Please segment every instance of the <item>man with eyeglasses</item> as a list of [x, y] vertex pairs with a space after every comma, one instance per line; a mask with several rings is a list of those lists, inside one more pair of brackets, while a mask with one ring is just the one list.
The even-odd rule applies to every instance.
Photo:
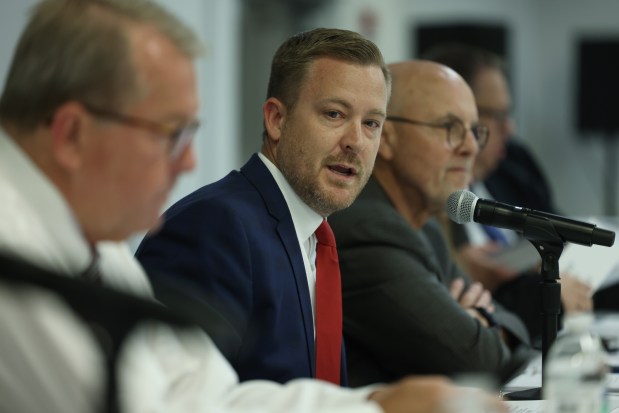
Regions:
[[349, 360], [349, 379], [353, 386], [392, 380], [410, 373], [455, 375], [463, 373], [485, 373], [499, 379], [505, 379], [527, 360], [529, 355], [528, 336], [521, 322], [494, 302], [490, 294], [457, 268], [449, 256], [449, 251], [435, 217], [441, 214], [448, 197], [453, 191], [467, 187], [471, 180], [475, 155], [489, 140], [488, 128], [480, 124], [472, 92], [460, 76], [447, 67], [427, 61], [407, 61], [389, 65], [393, 78], [393, 91], [372, 178], [352, 206], [333, 215], [331, 221], [337, 238], [342, 276], [345, 336]]
[[[124, 292], [139, 297], [148, 297], [151, 291], [144, 273], [123, 241], [132, 234], [157, 225], [163, 205], [178, 176], [194, 167], [195, 159], [191, 141], [198, 123], [194, 120], [198, 107], [193, 59], [201, 53], [199, 41], [183, 24], [153, 3], [124, 0], [87, 1], [49, 0], [37, 3], [16, 48], [0, 102], [0, 319], [2, 334], [0, 345], [0, 411], [94, 412], [105, 406], [105, 353], [99, 343], [113, 343], [101, 327], [96, 334], [62, 296], [53, 294], [40, 285], [74, 282], [71, 296], [78, 296], [81, 286], [97, 288], [111, 294]], [[178, 397], [156, 400], [171, 381], [190, 370], [179, 366], [167, 369], [157, 362], [143, 364], [134, 358], [118, 371], [128, 388], [140, 382], [139, 392], [123, 392], [123, 411], [173, 409]], [[168, 351], [140, 335], [139, 355], [155, 361]], [[121, 301], [94, 309], [99, 314], [112, 314]], [[182, 343], [179, 335], [162, 333], [159, 339]], [[183, 351], [176, 353], [179, 360], [197, 360]], [[205, 354], [217, 355], [213, 345], [205, 342]], [[25, 280], [44, 280], [29, 289]], [[151, 366], [150, 376], [136, 367]], [[7, 281], [11, 275], [24, 281]], [[122, 319], [131, 319], [135, 314], [125, 314]], [[179, 392], [180, 399], [193, 395]]]
[[[478, 154], [474, 164], [473, 179], [470, 189], [479, 197], [549, 212], [556, 213], [549, 185], [539, 165], [523, 141], [514, 138], [515, 126], [511, 114], [512, 101], [503, 60], [496, 54], [477, 47], [460, 44], [445, 44], [437, 46], [426, 53], [425, 58], [448, 66], [460, 74], [470, 86], [475, 96], [480, 121], [489, 127], [491, 138], [487, 146]], [[523, 239], [514, 231], [484, 226], [474, 222], [461, 225], [448, 221], [447, 226], [457, 259], [471, 276], [491, 291], [496, 300], [518, 315], [525, 324], [534, 343], [540, 346], [542, 330], [540, 315], [542, 310], [539, 284], [540, 280], [539, 271], [536, 264], [519, 272], [492, 259], [492, 255], [517, 244]], [[565, 271], [561, 276], [561, 294], [562, 312], [588, 311], [592, 309], [591, 287]], [[533, 260], [539, 255], [530, 247]]]

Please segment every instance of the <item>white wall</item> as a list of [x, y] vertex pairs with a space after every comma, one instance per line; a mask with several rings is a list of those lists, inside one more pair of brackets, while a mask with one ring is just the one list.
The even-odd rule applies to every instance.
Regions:
[[170, 203], [205, 184], [221, 178], [232, 169], [240, 167], [239, 152], [239, 118], [237, 112], [239, 104], [238, 75], [238, 63], [240, 7], [240, 0], [157, 0], [194, 29], [205, 43], [207, 55], [197, 63], [197, 68], [201, 106], [200, 113], [201, 127], [195, 142], [198, 161], [196, 170], [180, 179], [171, 196]]
[[13, 54], [19, 35], [25, 24], [27, 17], [27, 12], [32, 5], [36, 4], [36, 0], [3, 0], [0, 3], [0, 27], [2, 27], [2, 36], [0, 36], [0, 83], [4, 85], [8, 70], [8, 66]]
[[[578, 36], [611, 34], [619, 39], [619, 2], [611, 0], [597, 0], [584, 2], [577, 0], [545, 0], [538, 6], [542, 21], [550, 24], [540, 24], [541, 32], [536, 46], [539, 50], [539, 70], [543, 81], [540, 116], [544, 118], [535, 148], [542, 157], [549, 160], [549, 172], [552, 183], [556, 190], [560, 207], [574, 214], [585, 215], [592, 213], [602, 213], [605, 192], [603, 185], [604, 145], [597, 139], [582, 139], [576, 129], [576, 102], [575, 98], [576, 60], [576, 48]], [[609, 178], [617, 185], [617, 171]]]

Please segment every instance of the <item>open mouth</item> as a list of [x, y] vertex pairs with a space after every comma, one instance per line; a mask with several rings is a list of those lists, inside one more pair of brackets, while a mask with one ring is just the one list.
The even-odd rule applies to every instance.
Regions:
[[336, 173], [343, 176], [349, 176], [347, 177], [353, 176], [357, 174], [355, 168], [349, 167], [347, 167], [343, 165], [329, 165], [328, 168], [335, 173]]

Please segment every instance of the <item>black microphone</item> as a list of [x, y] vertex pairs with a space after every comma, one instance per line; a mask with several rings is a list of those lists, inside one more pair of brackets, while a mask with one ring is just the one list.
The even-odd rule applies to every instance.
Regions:
[[[502, 228], [509, 229], [523, 233], [524, 237], [530, 240], [545, 241], [557, 241], [557, 236], [564, 242], [569, 242], [589, 246], [593, 245], [612, 246], [614, 242], [615, 232], [599, 228], [596, 225], [563, 217], [553, 214], [510, 205], [494, 201], [479, 198], [471, 192], [466, 190], [459, 190], [449, 195], [446, 207], [449, 218], [460, 224], [474, 221], [481, 224]], [[554, 228], [554, 231], [548, 231], [549, 228]]]

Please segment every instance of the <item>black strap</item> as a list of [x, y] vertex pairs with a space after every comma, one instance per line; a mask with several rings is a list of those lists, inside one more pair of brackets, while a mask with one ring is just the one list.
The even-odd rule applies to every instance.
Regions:
[[48, 290], [58, 295], [87, 323], [93, 327], [93, 333], [98, 339], [106, 359], [107, 367], [107, 386], [104, 404], [99, 411], [106, 413], [120, 413], [117, 389], [117, 359], [124, 340], [138, 323], [149, 320], [165, 323], [177, 327], [192, 327], [196, 325], [190, 316], [171, 311], [156, 302], [74, 278], [63, 276], [22, 261], [11, 258], [0, 254], [0, 279], [9, 283], [34, 286]]

